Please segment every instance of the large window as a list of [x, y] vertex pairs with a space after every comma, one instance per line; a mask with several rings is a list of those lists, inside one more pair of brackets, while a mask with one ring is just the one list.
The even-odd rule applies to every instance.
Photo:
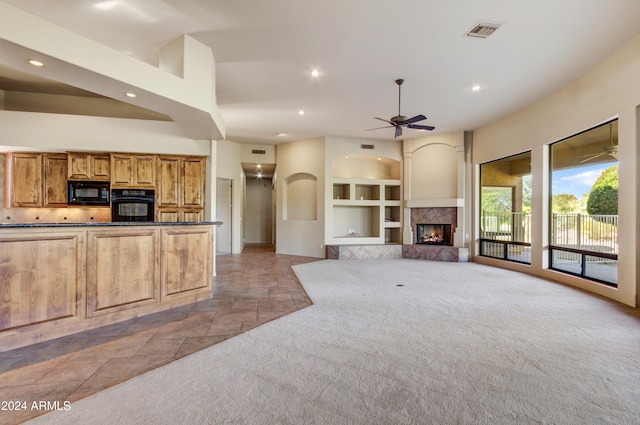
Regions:
[[530, 241], [531, 207], [531, 156], [530, 152], [520, 154], [480, 165], [481, 198], [480, 219], [480, 255], [490, 257], [530, 264], [531, 258]]
[[598, 281], [613, 286], [617, 286], [618, 276], [618, 251], [617, 236], [618, 214], [618, 165], [617, 119], [610, 122], [558, 142], [551, 145], [551, 206], [550, 229], [550, 265], [552, 269]]

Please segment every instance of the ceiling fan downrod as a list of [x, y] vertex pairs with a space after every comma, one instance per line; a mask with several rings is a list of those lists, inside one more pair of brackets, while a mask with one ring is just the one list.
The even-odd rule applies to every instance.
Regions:
[[398, 117], [402, 116], [401, 115], [401, 85], [403, 84], [404, 80], [405, 79], [397, 79], [395, 81], [399, 88], [398, 101]]

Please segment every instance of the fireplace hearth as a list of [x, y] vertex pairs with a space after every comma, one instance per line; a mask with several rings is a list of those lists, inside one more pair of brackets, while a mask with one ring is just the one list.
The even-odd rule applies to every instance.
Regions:
[[439, 245], [443, 245], [452, 246], [452, 224], [435, 224], [427, 223], [425, 224], [416, 224], [416, 244]]

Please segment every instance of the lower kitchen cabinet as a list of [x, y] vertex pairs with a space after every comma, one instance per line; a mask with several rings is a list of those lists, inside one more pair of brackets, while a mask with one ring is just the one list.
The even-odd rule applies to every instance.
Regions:
[[88, 232], [87, 295], [87, 316], [91, 317], [160, 301], [158, 284], [160, 275], [159, 252], [159, 230], [146, 228], [126, 229], [106, 229]]
[[54, 232], [31, 231], [27, 232], [0, 234], [0, 272], [0, 334], [17, 334], [28, 325], [33, 325], [37, 328], [50, 325], [57, 325], [80, 320], [84, 315], [84, 258], [86, 254], [84, 248], [85, 232]]
[[0, 351], [8, 350], [203, 300], [212, 297], [214, 226], [218, 223], [176, 224], [166, 225], [152, 224], [88, 226], [41, 225], [34, 227], [0, 226], [0, 336]]

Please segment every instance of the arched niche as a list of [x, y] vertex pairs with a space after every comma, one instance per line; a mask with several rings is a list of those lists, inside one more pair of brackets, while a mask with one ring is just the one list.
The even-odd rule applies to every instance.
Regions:
[[348, 155], [333, 159], [333, 178], [340, 178], [363, 179], [400, 179], [400, 161], [394, 160], [389, 158], [372, 155]]
[[308, 173], [296, 173], [284, 179], [283, 220], [302, 220], [313, 221], [317, 220], [317, 177]]

